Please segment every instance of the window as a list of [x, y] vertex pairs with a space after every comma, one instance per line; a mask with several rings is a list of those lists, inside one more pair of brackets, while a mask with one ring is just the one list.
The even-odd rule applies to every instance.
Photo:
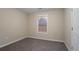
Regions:
[[48, 18], [47, 16], [38, 16], [38, 24], [37, 22], [38, 27], [37, 25], [38, 29], [37, 28], [38, 32], [47, 32], [47, 28]]

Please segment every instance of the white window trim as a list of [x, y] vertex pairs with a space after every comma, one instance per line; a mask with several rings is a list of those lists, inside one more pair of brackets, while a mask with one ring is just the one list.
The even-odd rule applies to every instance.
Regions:
[[[37, 18], [37, 33], [43, 33], [47, 34], [48, 33], [48, 15], [38, 15]], [[42, 16], [47, 17], [47, 21], [46, 19], [47, 23], [47, 31], [45, 32], [39, 32], [38, 29], [38, 21], [40, 16]]]

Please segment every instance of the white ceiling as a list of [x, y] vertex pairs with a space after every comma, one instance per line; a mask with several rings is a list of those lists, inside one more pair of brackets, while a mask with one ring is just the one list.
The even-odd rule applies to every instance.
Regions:
[[41, 8], [43, 9], [37, 8], [19, 8], [19, 10], [27, 13], [32, 13], [36, 12], [47, 11], [54, 10], [63, 9], [61, 8]]

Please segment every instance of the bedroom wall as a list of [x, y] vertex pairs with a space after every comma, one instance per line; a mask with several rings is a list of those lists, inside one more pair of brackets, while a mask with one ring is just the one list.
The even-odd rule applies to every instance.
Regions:
[[[64, 10], [65, 14], [64, 12], [65, 18], [65, 45], [67, 46], [68, 50], [72, 50], [70, 51], [76, 50], [74, 51], [79, 50], [78, 42], [79, 44], [78, 38], [78, 34], [77, 36], [78, 32], [78, 22], [77, 24], [78, 20], [78, 12], [79, 12], [77, 8], [67, 8]], [[73, 29], [72, 30], [72, 28], [73, 28]]]
[[[36, 12], [36, 13], [29, 14], [29, 25], [28, 23], [29, 27], [29, 37], [31, 37], [35, 38], [48, 40], [55, 41], [59, 41], [63, 42], [65, 38], [64, 37], [64, 9], [55, 9], [51, 11], [40, 12]], [[48, 15], [48, 32], [46, 33], [38, 33], [37, 30], [37, 16], [40, 15]]]
[[65, 18], [64, 16], [65, 20], [65, 28], [64, 26], [65, 30], [65, 43], [68, 49], [71, 50], [71, 10], [68, 8], [64, 10], [64, 14]]
[[28, 35], [27, 26], [27, 22], [28, 18], [27, 20], [28, 16], [28, 15], [16, 9], [9, 9], [11, 8], [7, 9], [9, 8], [5, 9], [7, 8], [2, 9], [1, 7], [0, 12], [0, 46], [3, 45], [4, 45], [13, 41], [15, 41], [19, 39], [23, 39], [21, 38], [29, 36]]

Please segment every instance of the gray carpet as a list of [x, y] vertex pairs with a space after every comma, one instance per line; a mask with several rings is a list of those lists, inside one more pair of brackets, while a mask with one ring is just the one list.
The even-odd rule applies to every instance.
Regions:
[[67, 51], [68, 50], [63, 42], [59, 42], [51, 41], [43, 40], [30, 38], [26, 38], [24, 39], [9, 45], [2, 48], [0, 48], [0, 51]]

